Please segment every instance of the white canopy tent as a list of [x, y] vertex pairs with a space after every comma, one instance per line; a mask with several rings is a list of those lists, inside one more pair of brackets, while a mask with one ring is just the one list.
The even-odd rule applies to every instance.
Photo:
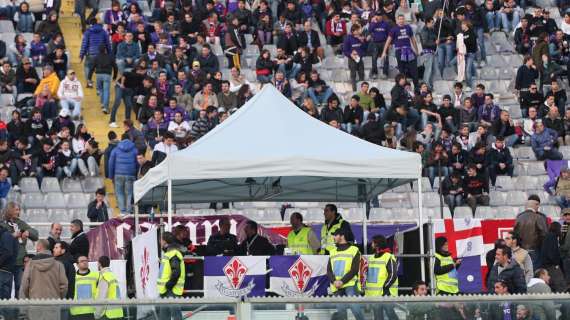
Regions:
[[[151, 204], [167, 202], [169, 218], [171, 223], [173, 203], [273, 201], [356, 202], [365, 203], [385, 191], [414, 180], [418, 180], [419, 200], [419, 222], [421, 227], [423, 221], [421, 187], [421, 158], [419, 154], [380, 147], [334, 128], [310, 116], [298, 108], [271, 85], [265, 85], [263, 89], [228, 119], [189, 147], [169, 155], [164, 161], [150, 171], [134, 184], [134, 201], [139, 204]], [[421, 245], [423, 253], [423, 235]]]

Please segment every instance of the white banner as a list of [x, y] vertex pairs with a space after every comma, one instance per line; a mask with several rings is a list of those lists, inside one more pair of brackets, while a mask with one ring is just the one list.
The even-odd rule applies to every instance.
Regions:
[[[111, 260], [110, 264], [110, 268], [117, 278], [119, 285], [121, 298], [127, 298], [126, 272], [126, 260]], [[89, 262], [89, 269], [93, 271], [98, 271], [98, 262]]]
[[157, 230], [153, 225], [148, 231], [136, 237], [132, 240], [133, 256], [133, 264], [134, 278], [136, 286], [136, 298], [157, 298], [159, 294], [157, 290], [157, 282], [159, 275], [159, 255], [157, 239]]
[[230, 297], [235, 298], [245, 296], [265, 296], [266, 271], [266, 263], [267, 257], [263, 256], [236, 256], [232, 257], [226, 256], [219, 256], [215, 257], [205, 257], [204, 266], [204, 297]]

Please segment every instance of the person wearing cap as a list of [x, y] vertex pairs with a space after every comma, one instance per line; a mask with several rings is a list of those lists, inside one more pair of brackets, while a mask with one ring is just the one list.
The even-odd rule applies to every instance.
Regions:
[[79, 119], [81, 115], [81, 103], [83, 99], [84, 95], [82, 86], [81, 82], [77, 79], [76, 74], [74, 70], [71, 69], [67, 71], [67, 76], [60, 82], [58, 90], [56, 95], [60, 98], [61, 111], [65, 111], [64, 110], [74, 118]]
[[[334, 296], [356, 296], [360, 295], [359, 288], [359, 276], [361, 255], [357, 247], [348, 242], [347, 237], [353, 235], [348, 233], [347, 229], [340, 228], [333, 231], [334, 242], [334, 246], [329, 249], [330, 259], [327, 265], [327, 276], [330, 282], [329, 292]], [[363, 312], [358, 304], [351, 304], [348, 308], [346, 304], [339, 304], [337, 311], [337, 317], [343, 319], [347, 319], [346, 310], [350, 308], [354, 316], [358, 320], [365, 320]]]
[[541, 266], [540, 257], [540, 250], [544, 239], [548, 230], [548, 225], [546, 216], [542, 213], [538, 211], [540, 206], [540, 198], [534, 194], [528, 197], [528, 199], [525, 211], [517, 215], [514, 228], [514, 232], [521, 237], [522, 241], [519, 245], [527, 251], [531, 257], [533, 265], [535, 269]]
[[447, 238], [443, 237], [439, 237], [435, 239], [435, 246], [436, 250], [435, 254], [434, 271], [436, 283], [436, 294], [441, 295], [453, 295], [459, 293], [459, 285], [457, 275], [457, 271], [462, 261], [461, 259], [454, 259], [449, 251]]
[[[372, 240], [372, 248], [374, 251], [374, 255], [368, 258], [368, 268], [365, 289], [365, 296], [370, 297], [374, 297], [385, 296], [394, 297], [398, 295], [398, 289], [397, 262], [395, 257], [391, 252], [386, 239], [383, 235], [375, 235]], [[374, 314], [374, 319], [384, 319], [383, 313], [385, 312], [389, 320], [399, 320], [392, 307], [385, 305], [378, 305], [373, 308]]]
[[290, 222], [292, 229], [289, 233], [287, 237], [287, 248], [290, 248], [291, 254], [300, 255], [311, 255], [315, 254], [319, 251], [320, 243], [313, 230], [308, 226], [303, 223], [303, 216], [298, 212], [293, 212], [290, 217]]
[[354, 236], [352, 232], [351, 227], [349, 222], [344, 220], [338, 212], [337, 206], [333, 204], [327, 204], [324, 209], [324, 214], [325, 222], [321, 229], [321, 247], [320, 254], [330, 254], [330, 251], [335, 248], [335, 242], [333, 234], [336, 230], [342, 229], [346, 231], [345, 235], [348, 242], [354, 242]]

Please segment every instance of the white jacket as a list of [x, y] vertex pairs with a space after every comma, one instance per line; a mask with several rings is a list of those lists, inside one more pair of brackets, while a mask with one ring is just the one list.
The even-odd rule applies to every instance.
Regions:
[[79, 80], [71, 80], [66, 76], [60, 83], [57, 94], [60, 99], [65, 99], [83, 98], [84, 97], [82, 86]]

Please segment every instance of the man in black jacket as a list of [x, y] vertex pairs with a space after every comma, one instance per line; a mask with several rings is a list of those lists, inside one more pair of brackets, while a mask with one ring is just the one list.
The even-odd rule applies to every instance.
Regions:
[[83, 223], [80, 219], [76, 219], [71, 221], [70, 230], [72, 234], [71, 242], [69, 248], [69, 252], [73, 257], [75, 262], [80, 255], [89, 256], [89, 241], [86, 234], [83, 230]]
[[513, 160], [509, 150], [505, 145], [505, 138], [501, 136], [498, 136], [490, 152], [489, 157], [490, 159], [489, 174], [492, 186], [495, 186], [497, 175], [507, 175], [512, 177], [514, 169]]
[[60, 262], [64, 265], [65, 269], [66, 276], [68, 280], [68, 288], [66, 296], [67, 299], [74, 299], [75, 279], [75, 275], [74, 260], [69, 251], [69, 246], [66, 242], [62, 241], [57, 241], [53, 249], [53, 255], [56, 261]]
[[270, 256], [274, 254], [275, 250], [274, 246], [270, 243], [268, 239], [258, 234], [258, 224], [254, 221], [250, 220], [245, 223], [244, 231], [246, 236], [245, 240], [241, 242], [239, 247], [238, 252], [243, 255], [254, 256]]
[[300, 47], [307, 47], [311, 55], [320, 57], [324, 57], [324, 50], [321, 46], [319, 37], [318, 32], [312, 29], [312, 24], [310, 20], [306, 20], [303, 25], [303, 30], [297, 34], [297, 45]]
[[219, 221], [219, 229], [218, 233], [211, 235], [208, 241], [206, 248], [207, 255], [212, 256], [220, 255], [224, 255], [229, 256], [237, 254], [238, 250], [238, 246], [237, 237], [230, 233], [231, 225], [231, 220], [227, 217], [222, 217]]
[[88, 76], [89, 80], [94, 72], [96, 74], [97, 92], [100, 97], [101, 106], [105, 114], [108, 113], [109, 107], [111, 84], [111, 79], [116, 80], [118, 73], [118, 68], [114, 56], [108, 52], [105, 46], [101, 45], [99, 49], [99, 53], [94, 61], [94, 65]]
[[91, 222], [105, 222], [109, 220], [109, 218], [106, 204], [105, 203], [105, 188], [101, 188], [96, 191], [96, 195], [93, 201], [89, 203], [87, 215]]
[[[158, 285], [158, 290], [161, 298], [170, 297], [181, 297], [183, 293], [183, 289], [186, 278], [185, 270], [183, 271], [184, 263], [182, 254], [179, 249], [179, 245], [173, 233], [169, 232], [164, 232], [161, 237], [161, 247], [164, 252], [160, 270]], [[159, 308], [159, 319], [181, 319], [180, 314], [181, 312], [178, 306], [173, 305], [172, 307], [163, 307]]]
[[518, 264], [512, 257], [512, 253], [510, 248], [506, 246], [501, 245], [496, 248], [495, 263], [490, 272], [487, 281], [487, 287], [490, 293], [494, 292], [495, 283], [500, 282], [505, 282], [507, 285], [510, 293], [517, 294], [526, 293], [527, 289], [524, 272]]
[[18, 242], [6, 228], [0, 226], [0, 299], [10, 299], [11, 297], [13, 278], [13, 273], [18, 253]]

